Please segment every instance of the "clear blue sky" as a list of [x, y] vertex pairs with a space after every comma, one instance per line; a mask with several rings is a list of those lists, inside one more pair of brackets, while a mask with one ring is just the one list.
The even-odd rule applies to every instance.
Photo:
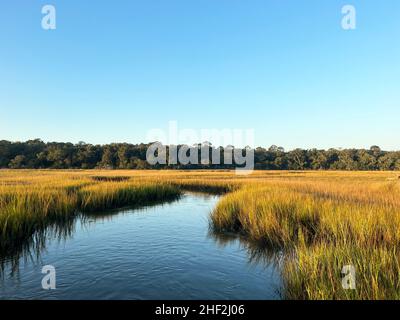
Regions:
[[[181, 128], [255, 128], [256, 145], [268, 146], [274, 144], [288, 148], [367, 147], [376, 144], [385, 149], [400, 149], [400, 0], [167, 0], [86, 1], [78, 0], [2, 0], [0, 6], [0, 138], [14, 141], [40, 138], [46, 141], [84, 141], [92, 143], [127, 142], [145, 142], [148, 129], [167, 128], [169, 120], [176, 120]], [[57, 30], [47, 32], [41, 28], [41, 7], [46, 4], [54, 4], [57, 10]], [[341, 28], [341, 7], [350, 3], [357, 8], [357, 30], [345, 31]]]

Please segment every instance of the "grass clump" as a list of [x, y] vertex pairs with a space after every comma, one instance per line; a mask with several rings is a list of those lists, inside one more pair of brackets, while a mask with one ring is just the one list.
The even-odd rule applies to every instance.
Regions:
[[[346, 246], [332, 246], [324, 243], [309, 247], [300, 246], [295, 249], [296, 257], [288, 259], [283, 265], [284, 293], [284, 298], [300, 300], [306, 299], [317, 300], [381, 300], [386, 299], [395, 300], [400, 299], [400, 259], [398, 247], [360, 247], [352, 245]], [[343, 267], [350, 265], [355, 267], [355, 290], [344, 290], [342, 283], [343, 276], [342, 271]]]
[[25, 176], [23, 181], [21, 175], [9, 175], [9, 170], [5, 176], [0, 177], [0, 254], [4, 255], [16, 247], [20, 247], [23, 242], [29, 240], [36, 231], [42, 230], [54, 222], [58, 222], [68, 219], [80, 212], [112, 209], [130, 205], [144, 205], [162, 201], [171, 200], [178, 197], [181, 192], [177, 187], [169, 183], [162, 184], [148, 181], [131, 181], [124, 179], [99, 180], [93, 179], [89, 176], [61, 172], [53, 173], [38, 171], [35, 176], [29, 171]]
[[[361, 183], [351, 184], [347, 182], [282, 182], [246, 187], [228, 195], [218, 204], [211, 216], [212, 225], [216, 230], [241, 232], [251, 239], [285, 251], [287, 255], [282, 266], [284, 283], [283, 297], [290, 299], [398, 299], [400, 290], [400, 258], [398, 250], [400, 243], [400, 203], [398, 197], [398, 185], [388, 182], [365, 184]], [[357, 274], [356, 290], [346, 290], [342, 287], [341, 280], [343, 276], [341, 272], [345, 265], [353, 265]]]
[[91, 211], [111, 209], [129, 205], [140, 205], [169, 200], [176, 198], [180, 195], [179, 189], [170, 184], [138, 183], [122, 183], [109, 182], [87, 186], [81, 189], [78, 194], [79, 198], [79, 209], [83, 211]]

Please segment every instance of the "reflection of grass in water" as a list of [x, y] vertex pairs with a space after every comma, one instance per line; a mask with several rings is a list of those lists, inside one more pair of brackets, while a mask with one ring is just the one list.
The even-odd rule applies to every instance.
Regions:
[[0, 252], [0, 277], [3, 277], [5, 270], [10, 270], [10, 276], [14, 277], [14, 276], [18, 275], [21, 262], [25, 262], [30, 261], [35, 264], [40, 262], [42, 252], [46, 250], [46, 246], [50, 240], [59, 242], [64, 241], [72, 235], [75, 229], [75, 216], [70, 216], [68, 219], [55, 221], [43, 228], [36, 231], [28, 238], [14, 246], [7, 248], [7, 251]]
[[158, 184], [153, 182], [139, 181], [127, 181], [123, 179], [117, 182], [113, 181], [97, 181], [84, 177], [77, 177], [73, 175], [62, 175], [50, 178], [46, 175], [42, 177], [36, 177], [33, 182], [27, 177], [28, 183], [14, 183], [10, 185], [6, 180], [3, 185], [0, 178], [0, 254], [5, 254], [14, 248], [24, 247], [24, 243], [28, 242], [35, 232], [43, 230], [48, 226], [76, 215], [78, 211], [91, 212], [105, 210], [131, 205], [143, 205], [151, 203], [156, 203], [177, 198], [180, 194], [179, 189], [171, 184]]
[[[315, 171], [290, 173], [258, 171], [249, 176], [238, 176], [228, 171], [72, 171], [10, 171], [0, 171], [0, 251], [7, 251], [7, 247], [20, 247], [37, 230], [41, 230], [53, 222], [75, 214], [77, 210], [96, 211], [150, 201], [164, 200], [177, 195], [183, 190], [230, 193], [221, 199], [212, 215], [213, 228], [223, 231], [237, 232], [256, 242], [281, 250], [293, 252], [292, 259], [285, 260], [283, 274], [286, 281], [286, 298], [297, 299], [362, 299], [399, 298], [394, 292], [400, 292], [400, 278], [399, 274], [400, 256], [396, 250], [400, 245], [400, 187], [397, 174], [390, 172], [327, 172]], [[350, 295], [340, 287], [341, 283], [341, 263], [352, 264], [358, 268], [358, 285], [360, 289]]]
[[0, 252], [0, 277], [8, 265], [12, 276], [18, 272], [21, 261], [25, 262], [29, 260], [34, 263], [40, 262], [41, 253], [44, 252], [49, 241], [64, 241], [71, 237], [74, 232], [76, 219], [79, 218], [83, 225], [88, 224], [100, 220], [111, 220], [114, 216], [130, 212], [133, 210], [138, 211], [145, 211], [148, 207], [161, 206], [172, 203], [179, 200], [180, 195], [164, 201], [160, 200], [153, 202], [150, 201], [135, 205], [127, 206], [122, 208], [105, 210], [93, 212], [93, 211], [71, 215], [63, 219], [56, 220], [42, 228], [36, 231], [28, 238], [11, 247], [7, 247], [6, 251]]
[[274, 268], [279, 269], [282, 261], [282, 253], [275, 248], [265, 245], [264, 245], [259, 242], [252, 241], [246, 237], [237, 233], [226, 232], [215, 230], [210, 223], [208, 234], [209, 238], [213, 239], [217, 246], [223, 248], [237, 241], [239, 242], [240, 248], [246, 251], [249, 264], [255, 265], [259, 265], [267, 267], [270, 266], [274, 266]]
[[163, 207], [163, 206], [171, 204], [180, 200], [182, 195], [178, 195], [165, 200], [161, 200], [133, 205], [126, 206], [121, 208], [103, 210], [99, 211], [91, 211], [82, 213], [80, 217], [83, 224], [87, 223], [88, 224], [98, 221], [111, 221], [115, 215], [123, 215], [129, 213], [131, 213], [133, 209], [136, 213], [141, 211], [145, 212], [149, 208], [157, 206]]
[[[237, 233], [217, 231], [210, 222], [208, 233], [208, 237], [214, 241], [218, 247], [223, 248], [232, 244], [238, 242], [240, 249], [245, 251], [246, 253], [249, 265], [256, 266], [260, 266], [266, 268], [272, 267], [272, 270], [276, 271], [276, 276], [281, 278], [282, 263], [284, 262], [284, 257], [282, 252], [274, 248], [262, 243], [250, 240], [249, 238]], [[283, 296], [283, 288], [279, 285], [277, 285], [276, 292], [279, 296]]]

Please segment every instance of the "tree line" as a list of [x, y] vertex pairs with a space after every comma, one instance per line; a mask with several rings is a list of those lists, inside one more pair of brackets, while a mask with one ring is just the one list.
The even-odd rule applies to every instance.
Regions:
[[[49, 142], [45, 143], [39, 139], [22, 142], [12, 142], [4, 140], [0, 141], [0, 168], [25, 169], [92, 169], [96, 168], [103, 169], [197, 169], [233, 169], [236, 165], [223, 163], [216, 165], [184, 165], [180, 164], [172, 165], [168, 164], [152, 166], [146, 161], [146, 153], [150, 144], [139, 144], [117, 143], [102, 145], [95, 145], [82, 142], [76, 144], [70, 143]], [[400, 151], [383, 151], [377, 146], [373, 146], [369, 149], [330, 149], [326, 150], [312, 149], [297, 149], [286, 151], [281, 147], [272, 146], [268, 148], [257, 147], [254, 152], [255, 169], [264, 170], [400, 170]], [[223, 147], [215, 147], [208, 143], [209, 149], [219, 149], [223, 152]]]

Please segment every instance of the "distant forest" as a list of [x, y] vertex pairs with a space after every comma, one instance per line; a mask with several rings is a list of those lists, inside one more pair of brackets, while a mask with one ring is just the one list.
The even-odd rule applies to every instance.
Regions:
[[[231, 165], [222, 164], [218, 165], [160, 165], [152, 166], [146, 162], [146, 154], [149, 144], [139, 144], [117, 143], [102, 145], [94, 145], [81, 142], [77, 144], [52, 142], [45, 143], [38, 139], [21, 142], [0, 141], [0, 168], [27, 169], [43, 169], [47, 168], [60, 169], [91, 169], [95, 168], [118, 169], [234, 169], [235, 164]], [[259, 147], [255, 149], [255, 169], [272, 170], [400, 170], [400, 151], [389, 152], [381, 150], [378, 146], [373, 146], [369, 149], [331, 149], [327, 150], [309, 149], [298, 149], [287, 151], [280, 147], [273, 146], [266, 148]], [[216, 148], [209, 144], [209, 148]]]

